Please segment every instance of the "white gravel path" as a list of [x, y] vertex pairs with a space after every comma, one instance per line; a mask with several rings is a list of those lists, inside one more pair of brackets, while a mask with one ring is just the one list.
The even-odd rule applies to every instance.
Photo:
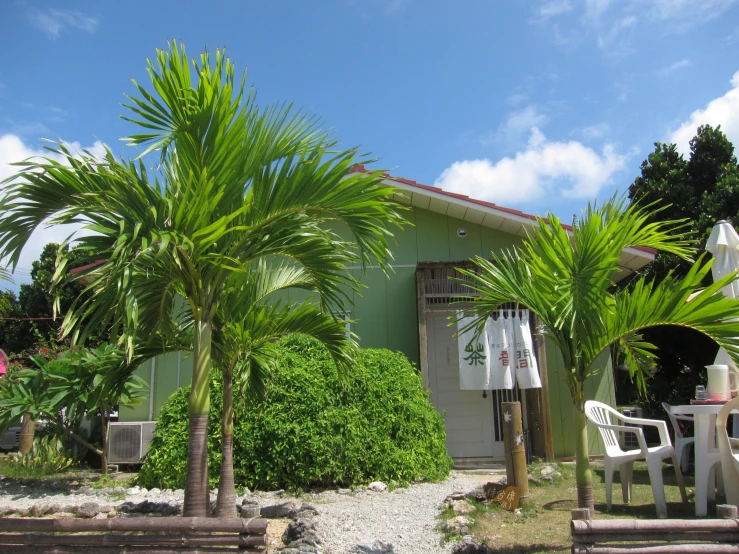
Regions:
[[441, 534], [435, 529], [439, 523], [438, 517], [443, 499], [453, 492], [468, 492], [495, 478], [486, 472], [472, 474], [453, 471], [449, 478], [442, 483], [418, 484], [388, 492], [360, 492], [347, 495], [342, 495], [332, 491], [316, 495], [312, 500], [318, 511], [318, 534], [324, 541], [323, 550], [326, 554], [449, 554], [454, 544], [440, 545]]
[[[450, 554], [454, 544], [440, 545], [441, 534], [436, 530], [443, 500], [452, 492], [468, 492], [502, 476], [499, 471], [484, 471], [468, 472], [452, 471], [448, 479], [440, 483], [424, 483], [396, 489], [390, 492], [358, 491], [342, 494], [335, 490], [293, 498], [290, 494], [268, 493], [257, 493], [248, 496], [258, 501], [262, 506], [281, 503], [291, 500], [311, 504], [317, 508], [317, 534], [324, 541], [318, 550], [323, 554]], [[143, 490], [136, 494], [123, 494], [123, 488], [95, 490], [85, 487], [71, 487], [55, 483], [38, 483], [28, 486], [0, 481], [0, 514], [11, 507], [18, 511], [30, 508], [34, 505], [63, 507], [91, 502], [116, 509], [123, 501], [138, 503], [144, 500], [182, 505], [183, 491]]]

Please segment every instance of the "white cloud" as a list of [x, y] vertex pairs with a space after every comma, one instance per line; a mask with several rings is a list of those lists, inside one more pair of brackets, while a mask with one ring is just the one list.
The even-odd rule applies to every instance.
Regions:
[[390, 16], [394, 15], [399, 12], [412, 2], [412, 0], [388, 0], [382, 10], [385, 16]]
[[735, 145], [739, 145], [739, 70], [731, 78], [732, 89], [722, 96], [710, 101], [704, 109], [699, 109], [693, 112], [689, 119], [669, 134], [668, 142], [675, 143], [678, 147], [679, 151], [685, 154], [690, 152], [689, 142], [695, 135], [699, 126], [705, 124], [709, 124], [714, 127], [720, 125], [722, 130]]
[[692, 65], [691, 61], [687, 59], [683, 59], [672, 64], [661, 69], [660, 72], [661, 75], [666, 76], [678, 70]]
[[505, 157], [496, 162], [487, 159], [467, 160], [455, 162], [438, 177], [434, 184], [445, 190], [501, 204], [535, 203], [546, 196], [557, 195], [572, 198], [590, 198], [598, 194], [602, 187], [609, 183], [614, 173], [624, 168], [627, 156], [618, 154], [612, 145], [607, 143], [599, 153], [577, 141], [557, 142], [548, 141], [538, 128], [534, 126], [526, 149], [511, 157]]
[[540, 20], [545, 20], [571, 11], [575, 8], [570, 0], [547, 0], [540, 5], [536, 10], [536, 14]]
[[546, 123], [549, 119], [547, 115], [540, 112], [535, 105], [530, 105], [525, 108], [511, 112], [503, 123], [499, 127], [493, 137], [489, 137], [483, 141], [483, 144], [487, 144], [497, 141], [512, 143], [519, 141], [534, 127], [540, 127]]
[[610, 131], [610, 127], [608, 123], [603, 122], [593, 125], [584, 127], [579, 130], [579, 134], [586, 140], [592, 140], [603, 137]]
[[53, 39], [58, 38], [62, 31], [69, 29], [80, 29], [93, 34], [98, 28], [100, 21], [96, 18], [77, 11], [67, 10], [50, 9], [46, 11], [42, 11], [31, 7], [27, 12], [27, 16], [32, 25], [39, 29]]
[[[594, 36], [599, 46], [607, 55], [618, 57], [633, 52], [631, 37], [635, 32], [666, 33], [681, 32], [719, 17], [739, 1], [734, 0], [581, 0], [574, 4], [570, 1], [540, 0], [534, 12], [542, 14], [536, 22], [550, 22], [554, 40], [559, 44], [563, 43], [562, 37]], [[556, 9], [566, 5], [568, 9]]]
[[[60, 156], [41, 149], [35, 149], [26, 145], [18, 136], [10, 134], [0, 135], [0, 183], [18, 172], [19, 168], [10, 164], [34, 157], [44, 156], [62, 161]], [[81, 225], [64, 225], [51, 227], [39, 227], [32, 234], [24, 248], [19, 259], [18, 268], [25, 270], [30, 270], [33, 261], [37, 260], [44, 246], [50, 242], [60, 242], [72, 233], [80, 229]], [[96, 141], [92, 146], [84, 148], [97, 156], [101, 156], [105, 153], [104, 146], [100, 141]], [[30, 281], [30, 276], [25, 273], [16, 275], [14, 279], [16, 286], [21, 283]], [[83, 147], [77, 142], [67, 144], [70, 150], [79, 152]]]
[[708, 21], [719, 16], [736, 2], [736, 0], [637, 0], [632, 2], [637, 5], [648, 9], [648, 14], [653, 18], [657, 20], [666, 20], [681, 21], [690, 26]]

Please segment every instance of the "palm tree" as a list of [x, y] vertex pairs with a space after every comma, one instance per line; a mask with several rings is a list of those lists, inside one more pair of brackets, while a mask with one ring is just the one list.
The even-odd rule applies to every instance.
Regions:
[[[357, 283], [347, 267], [375, 263], [387, 266], [389, 227], [402, 221], [397, 205], [388, 200], [395, 190], [382, 184], [381, 173], [349, 173], [353, 165], [363, 162], [356, 149], [338, 151], [334, 138], [320, 131], [316, 119], [292, 111], [290, 106], [258, 108], [253, 90], [244, 90], [245, 75], [237, 82], [233, 63], [218, 49], [213, 61], [207, 51], [190, 64], [182, 47], [173, 42], [168, 51], [159, 51], [147, 69], [154, 89], [150, 91], [135, 83], [139, 97], [129, 97], [130, 119], [144, 131], [127, 138], [129, 145], [146, 147], [137, 160], [117, 160], [108, 149], [102, 160], [87, 152], [72, 152], [63, 142], [47, 147], [66, 163], [49, 158], [21, 163], [21, 173], [7, 183], [0, 209], [0, 257], [16, 267], [22, 247], [40, 224], [82, 223], [92, 234], [76, 237], [77, 246], [94, 265], [81, 272], [91, 283], [65, 316], [61, 331], [79, 343], [97, 329], [111, 327], [129, 356], [134, 355], [136, 336], [148, 336], [157, 330], [165, 336], [175, 325], [172, 314], [182, 298], [192, 314], [194, 338], [194, 364], [189, 405], [189, 440], [184, 515], [205, 516], [207, 512], [207, 428], [213, 323], [222, 304], [222, 288], [235, 273], [243, 275], [251, 261], [267, 257], [282, 257], [311, 273], [325, 311], [337, 310]], [[62, 255], [53, 280], [58, 284], [66, 278], [68, 262]], [[149, 171], [141, 158], [159, 149], [159, 165]], [[330, 230], [332, 220], [349, 232], [353, 242], [347, 242]]]
[[233, 279], [235, 285], [224, 291], [223, 306], [214, 323], [213, 346], [213, 359], [221, 368], [223, 376], [222, 455], [216, 511], [217, 517], [235, 517], [235, 495], [233, 466], [233, 445], [234, 423], [233, 391], [235, 382], [242, 397], [261, 398], [264, 394], [266, 381], [280, 359], [274, 342], [288, 334], [302, 334], [314, 337], [326, 347], [340, 371], [348, 369], [357, 345], [345, 327], [345, 321], [321, 310], [316, 302], [308, 300], [301, 303], [285, 304], [273, 300], [275, 294], [288, 289], [313, 289], [315, 284], [310, 274], [301, 268], [283, 263], [271, 268], [261, 260], [243, 279]]
[[569, 232], [552, 213], [546, 220], [540, 218], [522, 245], [499, 256], [492, 254], [492, 262], [477, 256], [474, 270], [457, 270], [467, 278], [463, 281], [480, 295], [472, 299], [476, 330], [482, 334], [485, 323], [494, 310], [506, 303], [522, 304], [537, 314], [546, 327], [548, 336], [561, 352], [564, 362], [566, 381], [574, 404], [576, 439], [576, 472], [579, 507], [593, 507], [593, 500], [584, 403], [584, 383], [599, 370], [594, 364], [598, 356], [616, 342], [625, 355], [633, 376], [644, 389], [646, 371], [656, 358], [654, 346], [643, 339], [639, 331], [652, 326], [675, 325], [692, 328], [712, 338], [735, 358], [739, 358], [739, 323], [733, 320], [739, 311], [739, 301], [725, 298], [719, 290], [737, 277], [732, 275], [706, 288], [688, 302], [689, 296], [694, 293], [710, 270], [711, 262], [694, 264], [684, 279], [669, 273], [659, 284], [639, 277], [622, 290], [615, 290], [614, 277], [619, 271], [619, 257], [625, 248], [638, 246], [656, 249], [688, 259], [693, 252], [688, 242], [675, 233], [679, 222], [648, 222], [647, 208], [629, 206], [614, 197], [601, 205], [590, 205]]

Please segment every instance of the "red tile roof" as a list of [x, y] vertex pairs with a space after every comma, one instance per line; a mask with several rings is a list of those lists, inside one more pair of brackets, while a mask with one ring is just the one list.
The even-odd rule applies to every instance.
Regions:
[[[446, 196], [455, 199], [463, 200], [481, 206], [536, 221], [537, 216], [513, 209], [497, 205], [493, 203], [482, 200], [472, 198], [466, 195], [459, 194], [446, 191], [438, 187], [425, 185], [412, 180], [400, 177], [395, 177], [387, 173], [381, 173], [383, 178]], [[353, 167], [351, 172], [361, 172], [366, 173], [371, 172], [364, 165], [358, 164]], [[656, 254], [657, 250], [646, 247], [634, 246], [635, 249], [652, 254]], [[573, 226], [562, 223], [562, 227], [571, 231]]]

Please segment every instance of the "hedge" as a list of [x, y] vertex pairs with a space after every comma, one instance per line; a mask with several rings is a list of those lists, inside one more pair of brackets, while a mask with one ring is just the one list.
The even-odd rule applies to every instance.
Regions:
[[[448, 476], [452, 463], [446, 451], [444, 422], [430, 403], [417, 369], [401, 354], [382, 349], [361, 349], [352, 370], [341, 380], [329, 356], [319, 343], [306, 337], [294, 336], [280, 341], [282, 363], [267, 386], [267, 398], [263, 401], [249, 405], [237, 398], [235, 403], [234, 468], [236, 484], [253, 490], [296, 489], [337, 486], [349, 487], [377, 480], [400, 483], [422, 480], [439, 480]], [[159, 415], [156, 432], [137, 481], [147, 487], [182, 488], [185, 483], [189, 386], [173, 393]], [[209, 472], [211, 487], [217, 484], [220, 459], [220, 420], [222, 385], [220, 378], [214, 372], [211, 387], [211, 409], [209, 423]]]

